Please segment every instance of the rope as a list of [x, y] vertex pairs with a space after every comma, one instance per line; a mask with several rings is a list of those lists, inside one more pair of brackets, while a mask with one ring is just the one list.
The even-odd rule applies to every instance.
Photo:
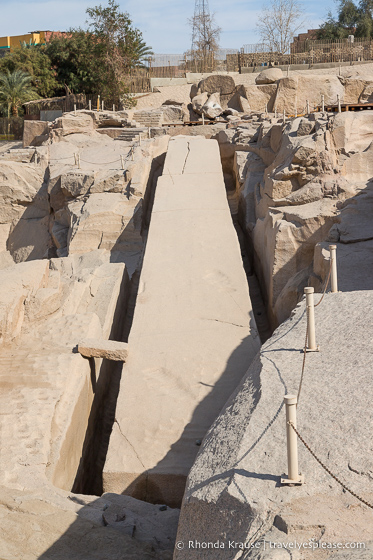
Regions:
[[292, 422], [287, 422], [292, 428], [295, 432], [297, 436], [306, 448], [315, 459], [328, 474], [343, 488], [353, 496], [361, 502], [373, 510], [373, 505], [365, 500], [360, 496], [353, 491], [347, 486], [334, 474], [331, 471], [317, 456], [315, 453], [306, 442], [300, 434], [299, 432]]

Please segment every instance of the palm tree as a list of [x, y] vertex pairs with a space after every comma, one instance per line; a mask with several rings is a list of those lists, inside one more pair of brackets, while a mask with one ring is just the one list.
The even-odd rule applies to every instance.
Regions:
[[134, 66], [136, 67], [145, 68], [145, 61], [148, 61], [149, 59], [154, 53], [152, 50], [152, 47], [146, 45], [145, 41], [140, 36], [134, 44]]
[[0, 74], [0, 103], [5, 106], [7, 106], [8, 114], [9, 118], [11, 113], [14, 116], [18, 116], [18, 111], [22, 104], [28, 101], [39, 98], [34, 88], [31, 85], [31, 76], [21, 70], [16, 70], [12, 73], [6, 69], [6, 73]]

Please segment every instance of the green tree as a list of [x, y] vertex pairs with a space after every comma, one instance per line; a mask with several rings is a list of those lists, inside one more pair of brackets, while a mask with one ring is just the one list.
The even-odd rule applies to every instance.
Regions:
[[16, 70], [11, 73], [8, 69], [6, 72], [0, 75], [0, 103], [7, 108], [7, 116], [18, 116], [19, 108], [26, 102], [38, 98], [36, 91], [31, 84], [32, 79], [30, 75], [20, 70]]
[[25, 44], [25, 46], [20, 43], [20, 47], [0, 59], [0, 73], [4, 73], [7, 70], [12, 73], [18, 70], [25, 72], [31, 77], [31, 84], [36, 90], [41, 97], [49, 97], [53, 95], [58, 85], [56, 78], [56, 73], [52, 66], [51, 60], [46, 51], [46, 48], [42, 45]]
[[317, 35], [317, 39], [339, 39], [348, 37], [351, 34], [361, 38], [369, 38], [373, 37], [373, 0], [363, 0], [357, 5], [351, 0], [340, 0], [338, 3], [338, 12], [336, 17], [329, 11], [327, 20], [321, 25]]
[[148, 56], [151, 52], [147, 46], [140, 31], [133, 27], [129, 14], [121, 11], [119, 5], [113, 0], [109, 0], [108, 5], [104, 7], [100, 5], [86, 10], [88, 17], [88, 29], [70, 29], [66, 37], [53, 37], [46, 48], [47, 52], [55, 69], [60, 90], [65, 87], [75, 93], [100, 94], [108, 102], [117, 103], [119, 99], [130, 101], [127, 88], [128, 78], [132, 69], [141, 65], [144, 57]]

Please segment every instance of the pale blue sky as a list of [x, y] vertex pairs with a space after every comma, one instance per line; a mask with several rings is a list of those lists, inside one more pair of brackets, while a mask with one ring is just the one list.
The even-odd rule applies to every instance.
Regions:
[[[156, 53], [182, 53], [190, 47], [190, 30], [185, 20], [193, 15], [195, 0], [118, 0], [122, 10], [129, 13], [135, 26], [141, 30], [146, 41]], [[9, 35], [18, 35], [37, 30], [64, 30], [70, 27], [84, 26], [86, 18], [85, 11], [88, 6], [106, 4], [106, 0], [0, 0], [0, 36]], [[216, 13], [216, 20], [223, 31], [221, 37], [221, 47], [239, 49], [243, 44], [259, 42], [259, 38], [255, 26], [257, 15], [264, 3], [256, 0], [209, 0], [210, 10]], [[304, 31], [308, 28], [317, 27], [325, 18], [327, 12], [335, 7], [334, 0], [315, 0], [311, 2], [305, 2], [306, 20]]]

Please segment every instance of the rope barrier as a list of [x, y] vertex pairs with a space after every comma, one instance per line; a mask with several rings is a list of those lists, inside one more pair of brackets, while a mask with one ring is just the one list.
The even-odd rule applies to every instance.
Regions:
[[343, 488], [353, 496], [361, 502], [373, 510], [373, 504], [369, 503], [356, 493], [352, 490], [345, 484], [319, 459], [315, 453], [306, 442], [292, 422], [288, 422], [288, 425], [290, 425], [300, 440], [306, 448], [315, 459], [328, 474]]

